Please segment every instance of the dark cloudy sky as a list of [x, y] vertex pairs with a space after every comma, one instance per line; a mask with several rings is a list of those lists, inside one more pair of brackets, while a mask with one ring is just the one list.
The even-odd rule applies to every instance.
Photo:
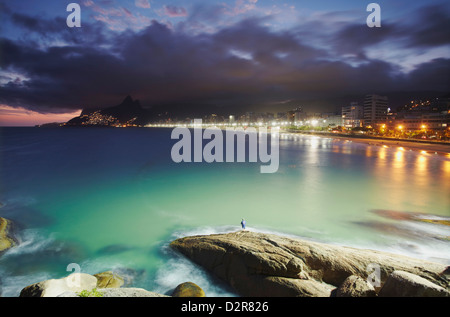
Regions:
[[[0, 40], [0, 120], [9, 121], [13, 112], [17, 118], [25, 111], [29, 119], [36, 115], [73, 113], [85, 107], [116, 105], [128, 94], [141, 100], [143, 106], [180, 105], [187, 107], [198, 105], [210, 105], [239, 108], [253, 107], [283, 111], [292, 105], [302, 105], [311, 110], [335, 110], [348, 100], [359, 98], [368, 93], [388, 94], [394, 104], [411, 98], [450, 92], [450, 2], [446, 0], [376, 0], [381, 7], [381, 28], [369, 28], [366, 24], [368, 1], [360, 0], [206, 0], [202, 1], [174, 0], [86, 0], [74, 1], [52, 0], [0, 0], [1, 21]], [[71, 2], [79, 3], [82, 11], [81, 28], [68, 28], [66, 24], [66, 6]]]

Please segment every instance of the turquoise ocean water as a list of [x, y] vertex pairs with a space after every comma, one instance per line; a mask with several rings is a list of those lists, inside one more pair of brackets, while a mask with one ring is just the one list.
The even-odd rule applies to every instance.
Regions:
[[260, 163], [173, 163], [170, 156], [171, 147], [176, 142], [170, 138], [171, 129], [136, 128], [122, 129], [94, 128], [1, 128], [0, 133], [0, 200], [4, 205], [0, 210], [0, 216], [14, 220], [18, 224], [21, 244], [0, 257], [0, 282], [3, 296], [17, 296], [24, 286], [50, 278], [59, 278], [68, 275], [67, 264], [77, 263], [83, 272], [92, 274], [112, 269], [125, 275], [128, 285], [166, 293], [182, 282], [191, 281], [201, 286], [209, 296], [235, 296], [232, 292], [190, 262], [168, 249], [168, 243], [177, 237], [240, 230], [240, 220], [245, 217], [249, 230], [276, 233], [331, 243], [388, 251], [450, 264], [449, 226], [409, 220], [399, 220], [373, 211], [385, 210], [425, 214], [431, 219], [450, 219], [450, 156], [426, 153], [395, 147], [384, 147], [323, 137], [282, 134], [280, 140], [280, 166], [276, 174], [260, 174]]

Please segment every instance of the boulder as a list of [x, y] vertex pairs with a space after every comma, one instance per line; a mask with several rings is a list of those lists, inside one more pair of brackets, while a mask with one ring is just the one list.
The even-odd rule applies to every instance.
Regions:
[[[153, 292], [140, 288], [105, 288], [96, 290], [103, 295], [100, 297], [168, 297], [168, 296]], [[79, 297], [78, 292], [70, 291], [66, 291], [66, 292], [59, 294], [58, 297]]]
[[359, 249], [310, 241], [289, 237], [246, 231], [233, 232], [233, 233], [186, 237], [171, 241], [171, 247], [206, 269], [228, 284], [241, 296], [330, 296], [331, 291], [342, 284], [349, 276], [354, 275], [366, 280], [372, 272], [368, 268], [375, 264], [379, 271], [381, 285], [394, 270], [406, 271], [418, 275], [446, 288], [447, 282], [440, 274], [445, 270], [445, 265], [393, 254], [371, 250]]
[[13, 234], [13, 224], [10, 220], [0, 217], [0, 254], [4, 252], [10, 248], [18, 244], [18, 240], [16, 238]]
[[201, 288], [197, 285], [194, 283], [190, 282], [186, 282], [178, 285], [174, 290], [172, 294], [173, 297], [205, 297], [205, 293], [202, 288]]
[[94, 275], [97, 279], [97, 288], [119, 288], [124, 285], [124, 279], [120, 276], [111, 271], [101, 272], [103, 273], [94, 274]]
[[402, 271], [394, 271], [388, 278], [379, 293], [379, 296], [384, 297], [446, 297], [450, 296], [450, 292], [444, 288], [421, 277], [411, 273]]
[[376, 292], [374, 287], [365, 280], [358, 276], [350, 275], [336, 290], [336, 297], [372, 297], [377, 296]]
[[84, 290], [90, 291], [97, 287], [97, 278], [91, 275], [83, 273], [73, 273], [66, 277], [59, 279], [52, 279], [36, 283], [28, 286], [23, 289], [20, 294], [20, 297], [55, 297], [65, 292], [80, 292]]
[[88, 291], [87, 297], [170, 297], [168, 296], [138, 288], [120, 288], [123, 284], [123, 279], [119, 276], [111, 271], [107, 271], [93, 275], [82, 273], [74, 273], [66, 277], [59, 279], [52, 279], [33, 284], [26, 287], [20, 292], [20, 297], [80, 297], [80, 293], [84, 291]]

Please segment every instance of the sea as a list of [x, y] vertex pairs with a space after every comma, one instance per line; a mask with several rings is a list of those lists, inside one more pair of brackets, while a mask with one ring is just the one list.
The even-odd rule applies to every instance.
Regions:
[[183, 236], [233, 232], [241, 229], [240, 220], [246, 219], [247, 230], [270, 233], [333, 244], [391, 252], [450, 265], [450, 154], [411, 150], [404, 147], [369, 144], [343, 138], [281, 133], [279, 140], [279, 169], [274, 173], [260, 173], [261, 162], [173, 162], [170, 152], [177, 140], [171, 139], [171, 128], [58, 128], [0, 128], [0, 216], [13, 221], [20, 244], [0, 256], [0, 292], [3, 297], [17, 297], [25, 286], [45, 280], [64, 277], [75, 271], [90, 274], [112, 271], [124, 277], [126, 287], [137, 287], [168, 295], [180, 283], [191, 281], [200, 286], [208, 296], [229, 297], [238, 296], [231, 289], [169, 247], [170, 241]]

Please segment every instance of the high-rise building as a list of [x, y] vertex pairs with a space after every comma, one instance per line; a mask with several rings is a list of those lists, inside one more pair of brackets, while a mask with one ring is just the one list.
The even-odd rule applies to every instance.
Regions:
[[332, 113], [325, 113], [323, 114], [322, 115], [322, 119], [321, 121], [323, 122], [322, 126], [327, 127], [327, 126], [331, 127], [335, 127], [342, 126], [343, 122], [342, 117], [340, 114]]
[[388, 99], [386, 96], [382, 96], [373, 94], [365, 96], [364, 105], [364, 126], [370, 126], [374, 127], [381, 124], [385, 123], [387, 119], [388, 107]]
[[342, 123], [344, 127], [349, 128], [362, 127], [363, 123], [364, 115], [364, 107], [355, 102], [353, 102], [349, 105], [343, 106], [342, 109]]
[[295, 112], [294, 110], [290, 110], [286, 112], [286, 117], [288, 122], [292, 124], [295, 122]]
[[294, 109], [286, 112], [286, 117], [288, 122], [293, 123], [301, 122], [302, 121], [306, 119], [306, 113], [304, 112], [302, 107], [298, 107]]

